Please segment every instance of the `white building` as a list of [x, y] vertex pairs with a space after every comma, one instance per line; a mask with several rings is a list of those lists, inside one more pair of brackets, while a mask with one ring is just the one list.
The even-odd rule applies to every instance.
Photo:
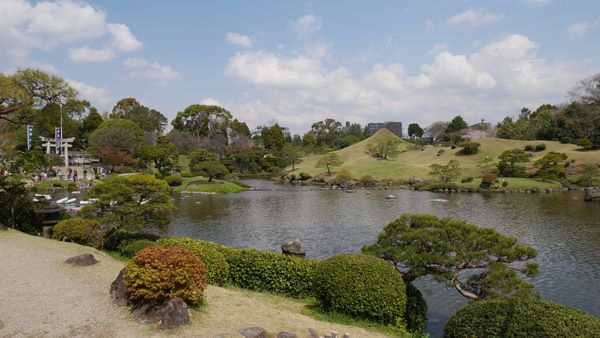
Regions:
[[[277, 120], [274, 119], [269, 122], [269, 125], [264, 125], [258, 126], [251, 132], [253, 137], [256, 136], [261, 136], [262, 130], [264, 128], [269, 128], [275, 125], [276, 124], [278, 124]], [[289, 128], [284, 126], [278, 125], [281, 129], [283, 134], [286, 138], [291, 135]]]

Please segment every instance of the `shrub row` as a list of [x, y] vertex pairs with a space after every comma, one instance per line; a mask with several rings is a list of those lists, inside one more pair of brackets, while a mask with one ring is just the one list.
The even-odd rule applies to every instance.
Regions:
[[444, 336], [448, 338], [461, 337], [600, 337], [600, 320], [593, 317], [579, 310], [570, 307], [536, 299], [513, 297], [474, 302], [456, 312], [447, 323], [444, 329]]
[[124, 247], [135, 241], [146, 240], [154, 242], [160, 239], [160, 236], [152, 234], [147, 233], [143, 233], [133, 232], [125, 230], [117, 230], [108, 236], [104, 241], [103, 248], [107, 250], [114, 251], [119, 251], [120, 247]]

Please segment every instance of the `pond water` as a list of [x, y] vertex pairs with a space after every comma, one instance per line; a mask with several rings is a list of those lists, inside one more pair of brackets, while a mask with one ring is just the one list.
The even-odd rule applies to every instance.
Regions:
[[[320, 191], [318, 187], [285, 185], [265, 180], [246, 180], [251, 186], [268, 190], [225, 195], [196, 195], [176, 194], [173, 201], [180, 210], [173, 214], [172, 221], [166, 228], [151, 230], [164, 236], [182, 236], [216, 242], [224, 245], [241, 248], [254, 248], [280, 253], [282, 243], [298, 238], [305, 244], [308, 259], [323, 259], [342, 253], [359, 253], [363, 245], [372, 244], [383, 227], [403, 213], [425, 213], [462, 220], [481, 227], [490, 227], [505, 235], [516, 237], [520, 243], [535, 248], [540, 255], [534, 260], [540, 265], [540, 274], [531, 281], [541, 293], [543, 299], [574, 307], [600, 318], [600, 205], [583, 202], [583, 191], [544, 194], [451, 194], [404, 190], [368, 190], [359, 190], [355, 193], [329, 190]], [[429, 308], [427, 332], [433, 337], [441, 336], [445, 322], [459, 308], [468, 302], [453, 289], [447, 290], [443, 284], [424, 279], [416, 284], [423, 292]], [[385, 200], [390, 193], [396, 196], [395, 200]], [[432, 202], [431, 199], [446, 199], [448, 202]]]

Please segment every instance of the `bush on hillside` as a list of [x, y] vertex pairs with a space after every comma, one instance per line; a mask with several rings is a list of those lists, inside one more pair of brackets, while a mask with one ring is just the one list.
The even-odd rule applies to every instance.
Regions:
[[444, 329], [444, 336], [448, 338], [461, 337], [600, 337], [600, 320], [574, 308], [536, 299], [513, 297], [474, 302], [458, 310], [449, 320]]
[[481, 188], [486, 189], [490, 188], [495, 182], [498, 178], [497, 179], [497, 175], [493, 174], [485, 174], [482, 179], [482, 181], [480, 185]]
[[586, 150], [592, 149], [593, 148], [593, 144], [589, 139], [585, 138], [580, 141], [579, 141], [577, 145], [581, 147]]
[[179, 186], [182, 184], [183, 180], [181, 176], [173, 175], [169, 176], [167, 176], [164, 180], [166, 181], [169, 186]]
[[151, 246], [140, 251], [127, 263], [124, 279], [130, 299], [135, 304], [151, 303], [157, 305], [162, 305], [175, 298], [182, 298], [187, 304], [192, 306], [201, 303], [204, 299], [206, 273], [204, 263], [192, 252], [184, 248], [176, 247]]
[[181, 177], [186, 178], [194, 177], [193, 176], [191, 172], [182, 171], [180, 174], [181, 174]]
[[315, 288], [316, 296], [326, 310], [344, 314], [357, 318], [390, 324], [400, 327], [404, 327], [403, 319], [406, 308], [406, 289], [403, 279], [393, 266], [381, 258], [360, 254], [342, 254], [322, 261], [316, 269]]
[[67, 185], [69, 187], [76, 187], [77, 185], [77, 183], [75, 182], [68, 182]]
[[572, 140], [572, 138], [567, 136], [563, 137], [562, 137], [560, 141], [561, 143], [566, 144], [570, 143]]
[[207, 281], [208, 284], [222, 286], [227, 283], [229, 276], [229, 266], [223, 255], [218, 248], [222, 246], [215, 243], [213, 243], [181, 237], [173, 237], [169, 238], [164, 238], [157, 241], [157, 245], [168, 246], [176, 246], [183, 247], [193, 252], [205, 265]]
[[468, 155], [470, 154], [474, 154], [478, 153], [478, 149], [481, 145], [480, 143], [476, 142], [463, 142], [458, 145], [463, 148], [463, 153]]
[[163, 177], [162, 173], [158, 172], [157, 171], [154, 175], [156, 179], [162, 180], [163, 178]]
[[64, 220], [55, 225], [53, 232], [53, 238], [60, 240], [67, 239], [68, 241], [96, 248], [100, 248], [102, 245], [102, 227], [99, 222], [93, 220], [89, 220], [81, 218], [74, 218], [70, 219]]
[[135, 241], [139, 240], [143, 240], [156, 241], [160, 239], [160, 236], [152, 234], [146, 233], [137, 232], [133, 232], [125, 230], [117, 230], [109, 235], [106, 239], [105, 237], [103, 248], [110, 251], [118, 251], [119, 247], [123, 247]]
[[306, 181], [310, 179], [311, 177], [311, 175], [301, 172], [300, 174], [299, 172], [299, 179], [302, 181]]
[[62, 183], [57, 181], [55, 181], [52, 183], [53, 187], [62, 187]]
[[528, 144], [528, 145], [525, 146], [524, 150], [527, 151], [532, 151], [534, 149], [533, 145]]
[[120, 246], [119, 249], [119, 253], [123, 256], [129, 258], [131, 258], [140, 251], [148, 247], [157, 245], [157, 243], [153, 241], [147, 240], [136, 240], [138, 241], [134, 241], [129, 244], [125, 246]]
[[536, 151], [542, 151], [546, 149], [546, 145], [542, 143], [541, 144], [537, 144], [535, 148]]
[[245, 250], [222, 247], [222, 251], [229, 265], [229, 276], [230, 282], [240, 287], [253, 290], [265, 290], [283, 294], [294, 297], [302, 297], [312, 295], [314, 290], [313, 281], [315, 270], [318, 264], [317, 261], [304, 259], [298, 257], [259, 251], [255, 249]]

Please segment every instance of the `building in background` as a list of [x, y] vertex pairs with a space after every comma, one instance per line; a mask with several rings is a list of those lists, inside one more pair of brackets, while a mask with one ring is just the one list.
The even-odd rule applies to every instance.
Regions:
[[397, 122], [388, 121], [384, 122], [376, 122], [368, 123], [367, 128], [370, 134], [372, 135], [376, 133], [379, 129], [384, 128], [388, 129], [390, 131], [397, 136], [401, 138], [402, 138], [403, 134], [402, 133], [402, 122]]
[[278, 122], [274, 119], [269, 122], [269, 125], [264, 125], [258, 126], [251, 132], [252, 136], [252, 137], [256, 136], [260, 137], [262, 133], [262, 129], [264, 128], [268, 128], [273, 127], [277, 123], [281, 129], [283, 134], [286, 138], [290, 136], [291, 136], [289, 128], [278, 124]]

